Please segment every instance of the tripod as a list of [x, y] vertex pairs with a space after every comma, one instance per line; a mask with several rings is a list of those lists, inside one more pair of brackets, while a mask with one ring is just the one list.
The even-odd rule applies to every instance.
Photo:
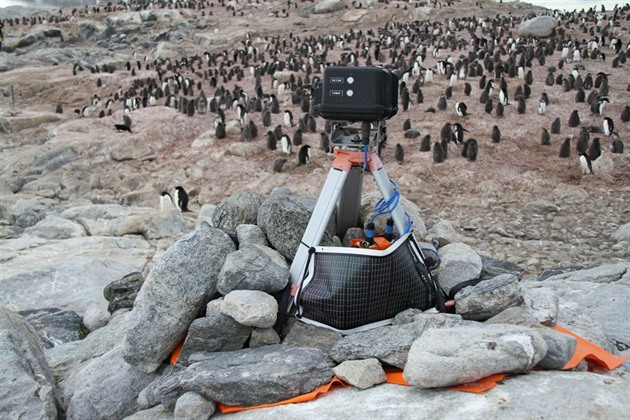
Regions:
[[[285, 316], [284, 309], [289, 310], [293, 304], [297, 304], [296, 297], [298, 291], [308, 269], [309, 254], [313, 248], [319, 245], [334, 210], [337, 205], [337, 235], [342, 236], [348, 228], [358, 226], [360, 208], [363, 172], [367, 169], [373, 176], [383, 198], [387, 203], [394, 196], [395, 190], [386, 173], [384, 167], [373, 146], [381, 140], [382, 130], [379, 122], [378, 132], [374, 142], [370, 140], [370, 123], [363, 121], [361, 129], [361, 139], [355, 138], [349, 141], [349, 145], [344, 149], [336, 147], [334, 151], [335, 158], [294, 258], [290, 270], [290, 297], [286, 293], [280, 304], [280, 318]], [[400, 235], [407, 230], [407, 217], [400, 205], [391, 209], [391, 216]]]

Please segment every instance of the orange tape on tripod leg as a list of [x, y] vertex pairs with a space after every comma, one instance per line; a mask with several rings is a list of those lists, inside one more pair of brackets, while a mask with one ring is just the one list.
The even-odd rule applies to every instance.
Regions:
[[222, 413], [233, 413], [247, 410], [271, 407], [288, 404], [305, 402], [314, 400], [318, 395], [328, 392], [334, 385], [343, 386], [347, 386], [342, 380], [335, 376], [334, 376], [331, 382], [320, 387], [309, 393], [301, 395], [285, 400], [274, 403], [243, 407], [244, 406], [231, 406], [220, 403], [217, 403], [217, 406]]
[[562, 370], [567, 370], [576, 367], [582, 360], [586, 360], [589, 364], [589, 367], [594, 364], [603, 369], [610, 370], [617, 368], [626, 360], [628, 356], [616, 356], [608, 352], [604, 349], [566, 329], [556, 325], [556, 330], [576, 338], [577, 342], [576, 348], [573, 356], [562, 368]]

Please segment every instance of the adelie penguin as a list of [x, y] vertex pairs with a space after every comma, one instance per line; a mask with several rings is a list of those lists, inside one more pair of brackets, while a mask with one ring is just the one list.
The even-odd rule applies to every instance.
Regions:
[[267, 149], [272, 151], [277, 149], [277, 140], [275, 135], [273, 131], [269, 130], [267, 133], [266, 140]]
[[601, 155], [601, 146], [600, 139], [601, 138], [598, 137], [594, 138], [590, 145], [589, 144], [587, 155], [588, 153], [589, 158], [593, 160], [597, 160]]
[[283, 134], [281, 138], [281, 144], [283, 153], [284, 153], [288, 155], [292, 153], [291, 146], [292, 148], [291, 141], [291, 140], [288, 135], [284, 134]]
[[440, 163], [444, 162], [445, 158], [445, 155], [444, 150], [440, 142], [434, 142], [433, 145], [433, 159], [434, 163]]
[[551, 129], [551, 134], [559, 134], [561, 129], [561, 121], [559, 117], [558, 117], [552, 122]]
[[472, 139], [468, 139], [465, 143], [467, 147], [466, 148], [466, 158], [470, 161], [476, 161], [478, 154], [478, 145], [475, 139], [471, 138]]
[[447, 107], [447, 102], [446, 97], [442, 94], [439, 98], [437, 106], [439, 110], [445, 110]]
[[300, 149], [298, 153], [298, 161], [299, 165], [305, 165], [309, 163], [310, 159], [310, 146], [308, 145], [303, 145]]
[[621, 114], [621, 121], [625, 123], [630, 121], [630, 106], [625, 106]]
[[285, 112], [284, 110], [283, 120], [284, 126], [287, 127], [294, 127], [293, 116], [290, 110], [286, 110]]
[[569, 127], [573, 128], [579, 126], [580, 122], [580, 118], [577, 110], [573, 110], [571, 114], [570, 115], [568, 123]]
[[550, 145], [551, 143], [550, 141], [551, 139], [549, 131], [545, 128], [544, 127], [542, 132], [541, 139], [541, 144], [544, 145]]
[[395, 146], [395, 158], [398, 163], [401, 164], [404, 162], [404, 150], [401, 144], [399, 143], [398, 142]]
[[420, 151], [422, 152], [426, 152], [431, 151], [431, 137], [428, 133], [427, 135], [425, 135], [421, 141], [420, 146]]
[[501, 132], [498, 126], [496, 125], [494, 125], [492, 129], [492, 133], [491, 135], [493, 143], [499, 143], [501, 139]]
[[580, 165], [584, 174], [594, 174], [591, 160], [588, 154], [584, 152], [580, 153], [579, 158]]
[[160, 196], [160, 211], [162, 212], [171, 210], [175, 208], [174, 202], [173, 202], [172, 198], [168, 192], [162, 192]]
[[614, 129], [614, 125], [613, 120], [609, 117], [605, 117], [602, 123], [603, 129], [605, 135], [609, 136], [613, 133]]
[[182, 186], [177, 186], [175, 189], [175, 203], [180, 211], [183, 212], [188, 212], [188, 204], [189, 198], [187, 193]]
[[458, 116], [460, 117], [464, 117], [470, 114], [467, 113], [467, 107], [465, 103], [463, 102], [457, 102], [455, 105], [455, 109]]

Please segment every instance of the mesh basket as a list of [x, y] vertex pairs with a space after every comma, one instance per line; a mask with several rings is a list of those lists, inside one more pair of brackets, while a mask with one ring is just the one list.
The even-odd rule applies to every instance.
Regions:
[[355, 329], [365, 329], [389, 323], [396, 314], [411, 307], [425, 310], [434, 307], [436, 294], [435, 284], [424, 264], [419, 248], [412, 236], [408, 233], [384, 251], [367, 250], [355, 248], [321, 247], [314, 248], [310, 258], [308, 270], [297, 298], [298, 306], [298, 316], [304, 321], [322, 325], [342, 332]]

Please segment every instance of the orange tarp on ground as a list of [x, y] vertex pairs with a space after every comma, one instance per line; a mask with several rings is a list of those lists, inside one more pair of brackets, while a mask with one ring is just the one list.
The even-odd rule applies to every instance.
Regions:
[[[626, 360], [628, 356], [616, 356], [611, 354], [604, 349], [592, 343], [558, 325], [555, 330], [572, 336], [577, 339], [577, 346], [573, 356], [562, 369], [566, 370], [574, 368], [583, 360], [587, 361], [590, 369], [599, 368], [605, 370], [611, 370], [618, 367]], [[330, 382], [309, 393], [274, 403], [246, 407], [230, 406], [217, 402], [217, 406], [222, 413], [232, 413], [240, 411], [277, 406], [287, 404], [311, 401], [321, 394], [328, 392], [332, 388], [338, 386], [349, 386], [336, 376]], [[505, 378], [507, 374], [495, 374], [479, 380], [473, 383], [448, 387], [448, 389], [466, 392], [481, 393], [496, 387], [497, 383]], [[410, 385], [404, 380], [402, 369], [386, 369], [387, 383], [403, 385]], [[170, 363], [175, 364], [183, 345], [182, 341], [171, 355]]]

